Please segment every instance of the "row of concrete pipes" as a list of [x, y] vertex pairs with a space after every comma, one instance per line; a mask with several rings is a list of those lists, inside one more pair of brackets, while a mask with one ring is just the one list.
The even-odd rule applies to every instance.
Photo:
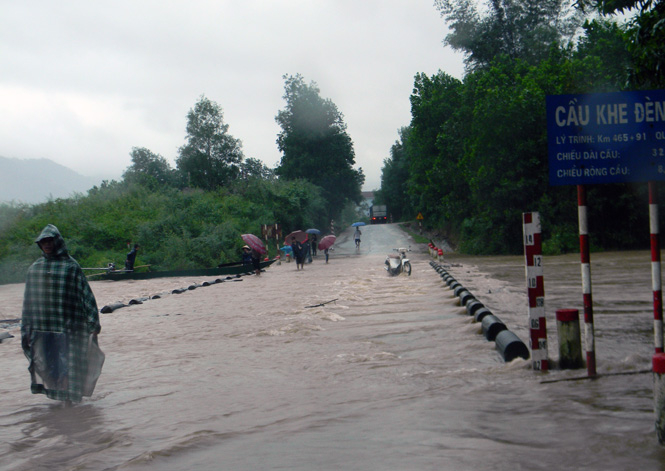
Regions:
[[448, 287], [459, 299], [460, 306], [465, 307], [467, 314], [473, 317], [475, 322], [481, 323], [482, 327], [482, 332], [488, 341], [494, 341], [498, 352], [505, 361], [509, 362], [518, 357], [526, 360], [530, 358], [529, 349], [516, 334], [508, 330], [507, 326], [478, 300], [472, 293], [463, 286], [439, 263], [432, 261], [429, 263], [439, 274]]
[[159, 299], [168, 294], [179, 294], [199, 288], [230, 281], [241, 281], [243, 275], [239, 274], [234, 276], [228, 276], [223, 279], [219, 278], [212, 281], [205, 281], [199, 284], [195, 284], [191, 285], [186, 288], [178, 288], [164, 293], [156, 294], [151, 296], [132, 299], [126, 304], [120, 301], [103, 306], [100, 310], [101, 313], [111, 313], [118, 309], [131, 305], [142, 304], [146, 301], [152, 299]]

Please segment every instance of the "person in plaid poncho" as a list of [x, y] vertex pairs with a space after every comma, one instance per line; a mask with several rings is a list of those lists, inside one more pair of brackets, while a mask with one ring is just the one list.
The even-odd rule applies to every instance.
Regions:
[[29, 371], [31, 375], [31, 393], [44, 394], [51, 399], [72, 402], [80, 402], [82, 397], [91, 395], [101, 371], [104, 356], [98, 346], [97, 335], [101, 328], [96, 300], [79, 264], [69, 254], [64, 240], [55, 226], [49, 223], [35, 241], [44, 255], [30, 266], [27, 273], [23, 304], [21, 333], [23, 350], [29, 361]]

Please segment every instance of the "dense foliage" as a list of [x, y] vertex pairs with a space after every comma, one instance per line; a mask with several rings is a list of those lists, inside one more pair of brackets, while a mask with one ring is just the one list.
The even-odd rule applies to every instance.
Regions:
[[[33, 206], [0, 206], [0, 283], [22, 281], [27, 268], [40, 254], [34, 240], [47, 223], [55, 224], [64, 236], [71, 253], [83, 267], [104, 267], [111, 262], [122, 268], [130, 244], [139, 243], [141, 247], [136, 265], [150, 264], [153, 270], [211, 267], [220, 263], [240, 261], [241, 233], [261, 234], [260, 225], [282, 222], [285, 231], [327, 224], [320, 188], [303, 180], [285, 181], [256, 179], [240, 181], [230, 189], [213, 191], [185, 190], [164, 186], [156, 190], [130, 182], [111, 182], [92, 189], [87, 196], [80, 195], [70, 199], [60, 199]], [[276, 244], [268, 246], [273, 257], [276, 253]]]
[[228, 133], [229, 125], [223, 122], [223, 112], [220, 106], [203, 96], [189, 112], [187, 116], [187, 131], [186, 144], [180, 148], [177, 166], [185, 182], [189, 185], [208, 190], [212, 190], [226, 185], [236, 178], [239, 171], [239, 165], [243, 158], [240, 141], [234, 138]]
[[[286, 173], [277, 178], [276, 173], [256, 158], [244, 159], [241, 149], [242, 143], [228, 134], [221, 107], [203, 96], [188, 114], [186, 144], [180, 148], [175, 170], [164, 157], [142, 147], [134, 147], [131, 152], [132, 163], [125, 171], [121, 182], [106, 182], [82, 195], [31, 206], [0, 205], [0, 283], [22, 281], [28, 266], [41, 254], [33, 240], [47, 223], [55, 224], [64, 236], [70, 252], [84, 268], [105, 267], [111, 262], [121, 269], [130, 245], [136, 243], [142, 245], [135, 266], [150, 265], [151, 270], [202, 268], [240, 260], [241, 233], [261, 234], [261, 226], [280, 223], [284, 236], [293, 230], [317, 227], [326, 232], [333, 217], [341, 225], [357, 218], [352, 201], [356, 201], [363, 180], [362, 172], [351, 169], [353, 150], [340, 115], [329, 101], [324, 102], [334, 119], [334, 132], [321, 131], [327, 136], [320, 144], [329, 157], [328, 162], [316, 163], [323, 154], [300, 156], [300, 165], [313, 171]], [[292, 119], [299, 121], [308, 121], [298, 110], [291, 110]], [[276, 256], [279, 240], [269, 244], [269, 255]], [[339, 186], [338, 191], [330, 187], [326, 175]], [[350, 178], [351, 182], [338, 183], [340, 178]], [[323, 174], [313, 169], [324, 168]]]
[[581, 23], [583, 15], [573, 7], [576, 0], [488, 0], [483, 14], [479, 2], [468, 0], [435, 0], [435, 5], [447, 22], [451, 31], [445, 39], [446, 44], [465, 53], [467, 66], [470, 71], [488, 67], [497, 56], [506, 56], [513, 59], [518, 59], [534, 64], [546, 58], [551, 44], [571, 40]]
[[[489, 2], [488, 14], [483, 18], [467, 0], [441, 0], [436, 2], [447, 20], [452, 22], [452, 32], [446, 41], [467, 53], [467, 73], [462, 81], [440, 72], [430, 77], [417, 73], [411, 98], [412, 119], [409, 126], [403, 129], [384, 164], [379, 198], [391, 208], [394, 217], [412, 219], [419, 211], [424, 215], [426, 226], [446, 232], [462, 251], [473, 253], [518, 253], [522, 251], [521, 213], [531, 211], [541, 212], [546, 251], [554, 253], [577, 250], [577, 228], [576, 189], [572, 187], [549, 187], [545, 97], [551, 94], [602, 92], [641, 88], [647, 81], [635, 82], [637, 66], [643, 62], [635, 53], [634, 22], [623, 25], [600, 19], [585, 22], [575, 43], [568, 41], [571, 26], [579, 16], [569, 12], [569, 2], [530, 2], [526, 0], [494, 0]], [[646, 184], [594, 185], [588, 188], [589, 216], [593, 245], [607, 249], [648, 247], [648, 206]], [[536, 3], [551, 6], [540, 19], [534, 9]], [[543, 40], [533, 41], [533, 32], [542, 28]], [[561, 25], [559, 30], [551, 31], [553, 25]], [[510, 17], [525, 20], [507, 22]]]
[[343, 116], [332, 101], [321, 97], [319, 89], [315, 83], [306, 84], [302, 76], [285, 76], [285, 95], [286, 107], [277, 114], [276, 120], [282, 129], [277, 138], [278, 149], [284, 154], [276, 171], [279, 176], [288, 179], [303, 178], [321, 187], [328, 206], [330, 219], [335, 219], [342, 209], [350, 202], [359, 203], [361, 199], [361, 188], [365, 178], [362, 169], [354, 170], [355, 156], [352, 140], [347, 132]]
[[633, 14], [631, 21], [627, 25], [626, 32], [629, 38], [627, 46], [631, 54], [630, 75], [630, 82], [633, 86], [645, 89], [653, 89], [662, 87], [665, 79], [665, 1], [661, 0], [578, 0], [578, 4], [582, 10], [590, 7], [596, 9], [605, 15], [611, 15], [617, 13]]

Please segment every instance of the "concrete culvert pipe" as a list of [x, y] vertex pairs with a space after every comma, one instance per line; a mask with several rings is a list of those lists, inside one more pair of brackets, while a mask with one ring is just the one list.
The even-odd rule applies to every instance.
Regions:
[[526, 360], [530, 358], [529, 350], [519, 337], [509, 330], [501, 330], [495, 337], [496, 348], [507, 363], [518, 357]]
[[465, 290], [466, 291], [462, 291], [459, 295], [460, 303], [461, 306], [465, 306], [476, 299], [470, 292]]
[[130, 300], [128, 304], [130, 305], [137, 304], [141, 304], [146, 301], [150, 299], [149, 297], [140, 297], [142, 298], [137, 298]]
[[499, 332], [507, 329], [506, 325], [498, 318], [493, 315], [488, 315], [483, 318], [482, 323], [482, 329], [483, 333], [488, 341], [494, 341]]
[[459, 286], [462, 286], [459, 282], [455, 281], [448, 283], [449, 288], [452, 290], [453, 290]]
[[115, 303], [103, 306], [100, 311], [102, 313], [110, 313], [125, 306], [126, 305], [120, 302], [116, 302], [118, 303]]
[[485, 317], [492, 314], [487, 308], [483, 307], [482, 307], [475, 312], [474, 317], [475, 322], [481, 323], [484, 318]]
[[473, 300], [466, 304], [466, 308], [467, 312], [470, 316], [474, 316], [475, 314], [479, 309], [484, 307], [484, 305], [480, 302], [476, 300]]
[[453, 289], [455, 296], [459, 296], [463, 291], [469, 291], [461, 285], [460, 285]]

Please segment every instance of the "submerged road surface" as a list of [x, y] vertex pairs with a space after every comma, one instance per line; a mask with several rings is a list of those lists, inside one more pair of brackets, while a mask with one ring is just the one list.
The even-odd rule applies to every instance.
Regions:
[[[108, 357], [93, 397], [70, 408], [29, 392], [29, 378], [16, 323], [3, 326], [17, 337], [0, 344], [0, 470], [380, 470], [546, 470], [561, 469], [610, 470], [664, 470], [665, 454], [655, 438], [650, 375], [608, 376], [591, 381], [540, 382], [545, 378], [567, 378], [584, 372], [535, 373], [527, 360], [504, 363], [430, 265], [426, 251], [394, 225], [364, 226], [360, 251], [356, 253], [350, 229], [340, 235], [328, 265], [321, 254], [298, 272], [294, 262], [271, 266], [265, 273], [170, 295], [171, 290], [209, 281], [193, 278], [91, 283], [100, 306], [161, 293], [162, 297], [102, 315], [100, 345]], [[648, 368], [651, 356], [650, 287], [631, 286], [631, 293], [621, 297], [623, 281], [649, 279], [639, 262], [643, 254], [627, 254], [616, 267], [599, 256], [599, 293], [623, 299], [598, 312], [598, 372], [627, 372]], [[527, 328], [522, 266], [519, 257], [470, 258], [449, 256], [449, 271], [525, 340]], [[580, 268], [573, 256], [546, 260], [546, 289], [556, 293], [559, 307], [570, 307], [576, 296], [566, 294]], [[382, 266], [385, 256], [395, 247], [411, 245], [412, 276], [389, 277]], [[0, 320], [20, 317], [22, 284], [0, 286]]]

